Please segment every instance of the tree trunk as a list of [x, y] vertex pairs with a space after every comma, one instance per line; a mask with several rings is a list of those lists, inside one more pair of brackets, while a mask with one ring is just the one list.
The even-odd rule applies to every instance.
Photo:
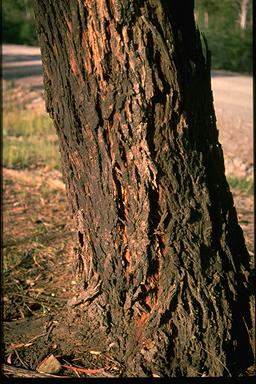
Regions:
[[119, 0], [75, 0], [70, 2], [45, 0], [34, 2], [43, 63], [47, 110], [53, 119], [59, 137], [63, 174], [72, 214], [76, 221], [78, 246], [77, 261], [82, 277], [81, 295], [68, 303], [72, 307], [83, 305], [83, 330], [87, 347], [111, 348], [112, 355], [124, 365], [123, 376], [201, 376], [203, 372], [210, 376], [225, 376], [236, 375], [251, 363], [252, 354], [247, 331], [250, 327], [248, 282], [249, 258], [224, 171], [223, 153], [218, 138], [211, 90], [209, 54], [206, 44], [204, 56], [199, 33], [195, 28], [193, 12], [193, 1]]
[[247, 17], [248, 3], [250, 1], [246, 0], [241, 0], [240, 18], [240, 27], [241, 31], [244, 31], [246, 28], [246, 21]]

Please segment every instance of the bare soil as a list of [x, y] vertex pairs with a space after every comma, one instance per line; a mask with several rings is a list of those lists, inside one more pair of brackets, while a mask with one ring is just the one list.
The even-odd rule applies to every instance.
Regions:
[[[3, 169], [3, 278], [2, 282], [4, 361], [8, 366], [16, 367], [13, 371], [2, 368], [6, 377], [19, 376], [19, 368], [35, 372], [39, 364], [52, 353], [61, 364], [61, 370], [56, 374], [60, 376], [89, 377], [120, 377], [122, 373], [121, 363], [112, 359], [109, 351], [86, 350], [78, 337], [75, 341], [72, 331], [61, 325], [67, 315], [71, 318], [75, 315], [66, 305], [68, 300], [75, 296], [79, 288], [79, 283], [73, 263], [75, 248], [75, 233], [66, 200], [65, 189], [60, 172], [37, 167], [32, 170]], [[44, 99], [42, 77], [38, 70], [40, 55], [38, 48], [11, 46], [5, 46], [3, 50], [4, 74], [3, 72], [4, 109], [12, 107], [33, 110], [39, 113], [44, 113]], [[229, 165], [232, 174], [238, 177], [252, 177], [252, 130], [251, 111], [246, 109], [248, 105], [240, 106], [238, 99], [246, 99], [238, 94], [249, 91], [243, 91], [244, 81], [235, 77], [237, 100], [230, 99], [231, 110], [222, 98], [219, 105], [216, 98], [216, 112], [220, 121], [224, 121], [220, 135], [223, 143], [224, 155], [231, 158], [230, 164], [237, 159], [235, 168]], [[254, 230], [253, 223], [254, 213], [253, 196], [234, 189], [233, 194], [240, 224], [244, 232], [245, 240], [251, 257], [252, 271], [254, 266]], [[219, 89], [221, 95], [227, 100], [228, 96], [220, 76], [215, 78], [215, 90]], [[235, 126], [239, 118], [233, 118], [232, 108], [238, 110], [243, 122]], [[251, 368], [246, 375], [254, 375], [256, 371]], [[56, 338], [56, 330], [63, 333]], [[54, 372], [50, 371], [49, 377], [54, 376]], [[78, 325], [82, 326], [81, 319]], [[234, 84], [234, 78], [230, 81]]]

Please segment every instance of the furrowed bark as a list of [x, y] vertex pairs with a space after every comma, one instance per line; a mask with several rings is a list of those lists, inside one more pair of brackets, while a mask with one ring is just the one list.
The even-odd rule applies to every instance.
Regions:
[[86, 305], [84, 328], [90, 336], [87, 347], [94, 346], [100, 336], [102, 349], [114, 344], [112, 354], [125, 365], [124, 376], [200, 376], [204, 371], [210, 376], [225, 376], [236, 375], [251, 363], [251, 351], [246, 327], [250, 328], [248, 281], [249, 259], [231, 195], [225, 176], [223, 154], [218, 138], [210, 82], [210, 59], [207, 45], [202, 46], [193, 18], [193, 2], [176, 1], [80, 0], [68, 2], [35, 1], [39, 40], [42, 51], [47, 110], [53, 119], [59, 138], [63, 173], [72, 214], [76, 218], [78, 249], [77, 261], [82, 277], [82, 295], [69, 304], [74, 306], [83, 301]]

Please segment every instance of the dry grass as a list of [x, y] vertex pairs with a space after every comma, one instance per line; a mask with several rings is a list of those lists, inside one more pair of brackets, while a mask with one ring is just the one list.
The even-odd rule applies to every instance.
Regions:
[[57, 139], [51, 119], [46, 114], [40, 115], [32, 111], [6, 111], [3, 116], [3, 164], [5, 167], [18, 169], [33, 168], [40, 166], [46, 166], [52, 169], [58, 169], [59, 167], [60, 159]]

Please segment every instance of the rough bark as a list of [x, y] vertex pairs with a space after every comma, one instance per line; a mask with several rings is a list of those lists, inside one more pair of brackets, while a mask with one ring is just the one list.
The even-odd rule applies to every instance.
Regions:
[[42, 52], [47, 111], [53, 119], [59, 137], [63, 174], [73, 216], [76, 220], [78, 245], [77, 261], [82, 277], [81, 295], [68, 304], [74, 307], [84, 302], [84, 333], [90, 335], [85, 341], [89, 348], [100, 340], [102, 349], [112, 346], [112, 355], [124, 364], [124, 376], [200, 376], [204, 372], [210, 376], [225, 376], [236, 375], [251, 363], [251, 349], [246, 328], [251, 326], [249, 314], [247, 277], [249, 266], [248, 255], [225, 174], [222, 149], [218, 139], [210, 82], [210, 61], [207, 46], [202, 47], [199, 33], [195, 27], [193, 15], [193, 1], [119, 0], [75, 0], [71, 2], [43, 0], [35, 2], [39, 41]]

